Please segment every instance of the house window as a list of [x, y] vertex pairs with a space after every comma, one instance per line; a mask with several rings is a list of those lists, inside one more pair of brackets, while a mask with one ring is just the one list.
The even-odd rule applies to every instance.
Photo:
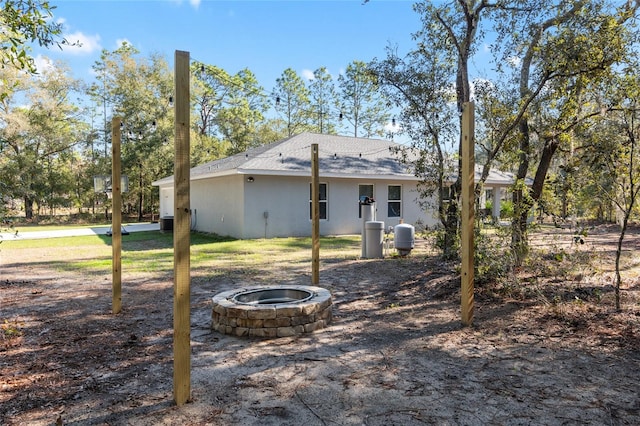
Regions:
[[387, 217], [401, 217], [402, 191], [402, 187], [399, 185], [388, 185], [388, 210]]
[[[327, 192], [328, 187], [326, 183], [319, 183], [319, 210], [320, 215], [319, 220], [327, 220], [328, 205], [328, 201]], [[310, 183], [309, 208], [310, 208], [309, 213], [309, 217], [311, 221], [313, 218], [312, 192], [312, 187]]]
[[[363, 184], [359, 185], [359, 192], [357, 201], [358, 200], [359, 200], [364, 196], [374, 199], [374, 185], [370, 184]], [[359, 216], [357, 217], [362, 218], [362, 213], [360, 205], [358, 203]]]

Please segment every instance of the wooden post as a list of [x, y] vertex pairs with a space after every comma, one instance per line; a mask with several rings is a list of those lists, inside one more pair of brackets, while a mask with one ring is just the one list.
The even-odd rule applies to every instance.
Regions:
[[175, 121], [174, 200], [175, 204], [174, 221], [174, 287], [173, 318], [174, 372], [173, 376], [174, 384], [174, 399], [177, 405], [182, 405], [190, 399], [190, 369], [191, 365], [190, 352], [190, 57], [188, 52], [175, 51], [175, 105], [174, 109]]
[[312, 192], [312, 263], [312, 285], [317, 285], [319, 282], [319, 258], [320, 244], [319, 221], [320, 217], [319, 200], [319, 178], [318, 143], [311, 145]]
[[120, 125], [122, 120], [118, 117], [113, 117], [112, 122], [112, 204], [112, 297], [112, 310], [113, 314], [118, 314], [121, 310], [122, 303], [121, 296], [121, 246], [122, 242], [121, 225], [121, 213], [122, 209], [121, 190], [121, 132]]
[[463, 104], [462, 119], [462, 175], [461, 216], [461, 311], [462, 323], [467, 326], [473, 324], [474, 304], [474, 205], [475, 201], [474, 182], [475, 165], [474, 158], [474, 102], [467, 102]]

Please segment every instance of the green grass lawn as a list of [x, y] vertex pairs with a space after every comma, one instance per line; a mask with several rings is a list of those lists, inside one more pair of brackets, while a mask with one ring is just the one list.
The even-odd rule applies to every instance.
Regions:
[[[282, 238], [247, 240], [240, 240], [214, 235], [198, 233], [191, 233], [191, 270], [207, 270], [214, 275], [216, 271], [238, 268], [254, 270], [265, 265], [288, 262], [292, 264], [311, 261], [311, 238]], [[74, 271], [90, 275], [110, 271], [112, 262], [111, 237], [103, 235], [67, 237], [31, 240], [4, 240], [0, 246], [0, 252], [27, 264], [32, 259], [39, 259], [38, 254], [46, 254], [47, 264], [61, 270]], [[173, 234], [156, 231], [130, 233], [122, 237], [122, 269], [132, 273], [170, 273], [173, 269]], [[325, 237], [321, 239], [321, 256], [337, 258], [358, 258], [360, 254], [360, 236], [342, 236], [340, 237]]]

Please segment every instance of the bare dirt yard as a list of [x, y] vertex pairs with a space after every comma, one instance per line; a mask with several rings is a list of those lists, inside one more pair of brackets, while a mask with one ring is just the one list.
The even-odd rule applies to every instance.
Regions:
[[583, 244], [572, 244], [572, 231], [552, 228], [532, 239], [537, 259], [500, 284], [476, 286], [474, 326], [461, 326], [459, 282], [455, 264], [447, 264], [432, 256], [422, 240], [409, 257], [362, 260], [347, 257], [322, 259], [320, 284], [333, 294], [333, 322], [323, 330], [292, 337], [265, 339], [230, 337], [211, 330], [211, 297], [222, 291], [253, 284], [310, 284], [310, 262], [295, 265], [267, 264], [256, 270], [236, 270], [213, 279], [200, 275], [192, 277], [191, 342], [192, 349], [191, 402], [177, 408], [173, 402], [172, 325], [172, 276], [154, 273], [123, 274], [123, 312], [111, 315], [111, 274], [84, 276], [59, 266], [64, 251], [31, 249], [27, 256], [0, 247], [0, 319], [4, 321], [0, 343], [0, 425], [426, 425], [640, 425], [640, 229], [634, 228], [625, 241], [625, 279], [622, 291], [623, 311], [615, 311], [613, 299], [613, 253], [618, 232], [613, 226], [592, 229]]

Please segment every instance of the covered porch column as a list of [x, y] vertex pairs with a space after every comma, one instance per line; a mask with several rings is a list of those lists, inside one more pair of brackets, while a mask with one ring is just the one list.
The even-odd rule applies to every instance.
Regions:
[[492, 216], [495, 222], [499, 222], [500, 218], [501, 202], [502, 198], [503, 188], [497, 186], [493, 188]]

